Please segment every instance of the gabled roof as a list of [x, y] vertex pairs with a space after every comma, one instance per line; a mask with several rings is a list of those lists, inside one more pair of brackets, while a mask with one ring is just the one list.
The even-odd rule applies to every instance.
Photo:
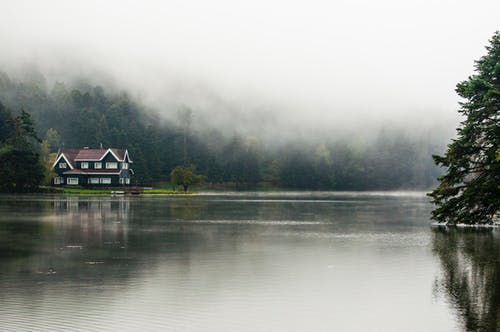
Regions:
[[64, 158], [69, 165], [72, 170], [76, 167], [76, 161], [99, 161], [103, 160], [108, 153], [111, 153], [118, 161], [123, 162], [126, 158], [130, 163], [131, 161], [128, 155], [128, 151], [125, 149], [110, 148], [106, 149], [91, 149], [86, 148], [82, 149], [61, 149], [58, 154], [54, 163], [53, 167], [58, 163], [61, 158]]
[[72, 170], [76, 166], [74, 160], [79, 151], [79, 149], [63, 149], [61, 150], [60, 150], [53, 165], [53, 168], [59, 162], [61, 158], [63, 158]]
[[103, 155], [109, 150], [107, 149], [80, 149], [78, 153], [75, 158], [75, 160], [83, 161], [90, 160], [100, 160]]

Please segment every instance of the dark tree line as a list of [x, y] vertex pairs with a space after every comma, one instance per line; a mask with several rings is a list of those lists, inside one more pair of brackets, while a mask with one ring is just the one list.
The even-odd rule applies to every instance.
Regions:
[[44, 168], [40, 162], [37, 143], [40, 141], [35, 132], [32, 120], [30, 114], [22, 110], [16, 115], [10, 110], [6, 108], [0, 102], [0, 191], [11, 192], [27, 192], [37, 190], [39, 184], [42, 180], [44, 175]]
[[394, 130], [382, 130], [376, 139], [361, 143], [332, 137], [321, 142], [291, 142], [281, 145], [264, 143], [257, 137], [249, 137], [236, 134], [230, 137], [214, 128], [192, 129], [181, 119], [177, 122], [164, 120], [157, 111], [148, 109], [124, 92], [110, 92], [101, 87], [82, 83], [69, 86], [63, 83], [48, 84], [42, 75], [35, 75], [21, 83], [0, 72], [0, 101], [14, 109], [22, 107], [32, 116], [37, 134], [47, 141], [52, 153], [61, 147], [72, 148], [98, 146], [128, 148], [134, 163], [135, 179], [139, 185], [153, 185], [169, 180], [171, 171], [178, 165], [195, 164], [199, 173], [205, 175], [207, 184], [221, 184], [250, 189], [262, 185], [299, 189], [332, 190], [375, 190], [429, 188], [440, 171], [433, 164], [430, 154], [440, 152], [429, 137], [415, 138], [406, 134], [404, 129]]

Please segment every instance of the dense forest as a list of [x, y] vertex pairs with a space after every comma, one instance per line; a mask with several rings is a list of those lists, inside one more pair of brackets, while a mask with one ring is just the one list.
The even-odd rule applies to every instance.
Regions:
[[16, 116], [10, 110], [6, 108], [0, 102], [0, 191], [5, 192], [29, 192], [36, 191], [39, 185], [44, 179], [48, 167], [45, 166], [49, 152], [45, 148], [45, 156], [41, 158], [39, 151], [43, 150], [43, 145], [39, 146], [38, 142], [40, 141], [36, 134], [30, 114], [23, 110]]
[[15, 117], [22, 109], [31, 115], [37, 135], [47, 143], [50, 151], [55, 152], [58, 148], [103, 147], [127, 148], [134, 163], [135, 178], [133, 183], [140, 185], [159, 185], [168, 181], [170, 173], [176, 166], [184, 164], [195, 164], [198, 172], [206, 176], [206, 185], [250, 189], [262, 186], [301, 189], [328, 190], [362, 190], [425, 189], [433, 185], [439, 171], [432, 161], [431, 155], [442, 151], [444, 146], [428, 135], [409, 135], [404, 128], [396, 129], [382, 128], [373, 139], [353, 139], [334, 137], [307, 141], [299, 140], [276, 144], [262, 141], [258, 136], [246, 136], [236, 133], [228, 135], [217, 129], [190, 126], [192, 111], [188, 109], [178, 110], [178, 121], [166, 119], [159, 110], [149, 108], [125, 92], [118, 92], [85, 82], [49, 84], [43, 75], [33, 74], [29, 79], [19, 80], [0, 72], [0, 102], [13, 111]]

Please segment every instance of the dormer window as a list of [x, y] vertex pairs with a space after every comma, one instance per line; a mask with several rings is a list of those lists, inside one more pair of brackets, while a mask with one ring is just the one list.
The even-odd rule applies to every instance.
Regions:
[[59, 168], [64, 169], [68, 168], [67, 167], [67, 164], [65, 162], [61, 162], [60, 164], [59, 162]]
[[118, 166], [117, 162], [106, 162], [106, 168], [109, 169], [117, 169], [118, 167]]
[[95, 162], [94, 164], [94, 168], [97, 169], [102, 169], [102, 163], [100, 162]]
[[81, 162], [81, 169], [88, 169], [89, 167], [89, 163], [87, 162]]
[[122, 169], [128, 169], [128, 163], [122, 163]]

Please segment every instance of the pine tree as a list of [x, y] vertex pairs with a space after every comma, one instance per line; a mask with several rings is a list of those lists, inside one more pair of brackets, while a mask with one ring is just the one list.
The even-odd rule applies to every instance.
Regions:
[[452, 224], [462, 223], [469, 224], [491, 223], [495, 214], [499, 213], [500, 207], [500, 161], [497, 157], [497, 152], [500, 147], [500, 32], [497, 31], [486, 48], [487, 54], [477, 61], [475, 66], [476, 74], [457, 85], [456, 91], [465, 101], [461, 102], [459, 111], [465, 119], [457, 130], [457, 136], [448, 147], [444, 156], [433, 156], [436, 163], [441, 166], [446, 168], [445, 174], [439, 178], [440, 185], [429, 194], [433, 199], [433, 203], [438, 207], [432, 212], [432, 218], [437, 221]]
[[0, 192], [4, 191], [11, 192], [27, 192], [37, 190], [43, 176], [42, 168], [39, 162], [39, 155], [37, 151], [37, 144], [40, 141], [34, 129], [34, 124], [29, 113], [22, 110], [18, 116], [14, 116], [10, 110], [5, 108], [0, 102], [0, 119], [4, 120], [0, 128], [2, 131], [0, 134]]

